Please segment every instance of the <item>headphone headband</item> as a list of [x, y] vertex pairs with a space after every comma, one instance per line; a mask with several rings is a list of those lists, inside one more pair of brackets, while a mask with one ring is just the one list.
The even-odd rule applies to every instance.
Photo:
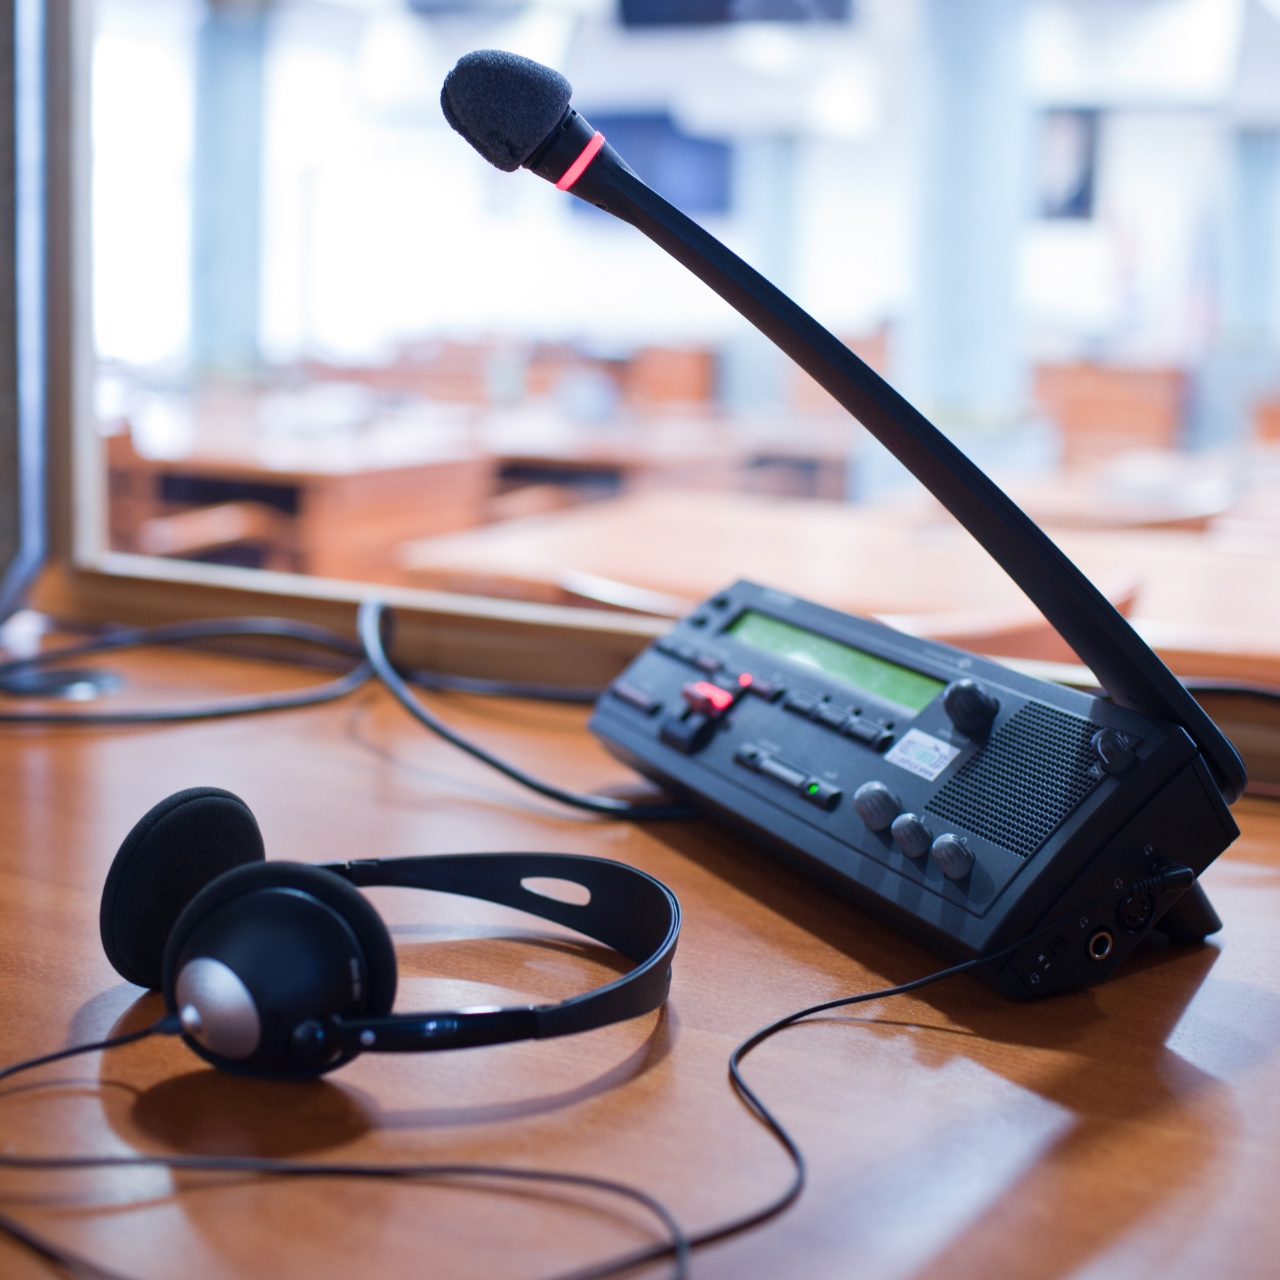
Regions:
[[[653, 877], [626, 864], [587, 856], [538, 853], [488, 853], [355, 861], [319, 866], [359, 887], [405, 887], [453, 893], [512, 907], [571, 928], [637, 962], [634, 970], [603, 986], [552, 1005], [484, 1008], [342, 1020], [340, 1030], [344, 1053], [364, 1051], [401, 1052], [429, 1051], [578, 1033], [648, 1013], [666, 1002], [670, 984], [670, 966], [680, 931], [680, 907], [673, 893]], [[588, 889], [590, 900], [582, 905], [548, 897], [527, 888], [522, 881], [542, 877], [566, 880]]]
[[[681, 913], [675, 896], [655, 878], [622, 863], [588, 856], [507, 852], [424, 856], [324, 864], [267, 861], [256, 822], [243, 800], [218, 788], [198, 787], [170, 796], [143, 816], [120, 847], [104, 886], [99, 918], [104, 948], [114, 967], [128, 980], [163, 990], [167, 1008], [178, 1020], [189, 1047], [224, 1070], [304, 1079], [338, 1067], [363, 1051], [429, 1051], [573, 1034], [649, 1013], [667, 1000]], [[460, 894], [515, 908], [575, 930], [634, 962], [630, 971], [602, 986], [556, 1003], [393, 1014], [397, 980], [395, 951], [385, 924], [360, 887], [404, 887]], [[542, 880], [567, 882], [568, 901]]]

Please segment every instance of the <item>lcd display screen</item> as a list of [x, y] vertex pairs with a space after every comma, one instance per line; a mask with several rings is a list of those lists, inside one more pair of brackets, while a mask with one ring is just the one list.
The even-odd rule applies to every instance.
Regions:
[[857, 689], [916, 711], [921, 710], [945, 688], [944, 682], [885, 660], [850, 646], [765, 614], [748, 609], [734, 621], [726, 633], [741, 643], [817, 670]]

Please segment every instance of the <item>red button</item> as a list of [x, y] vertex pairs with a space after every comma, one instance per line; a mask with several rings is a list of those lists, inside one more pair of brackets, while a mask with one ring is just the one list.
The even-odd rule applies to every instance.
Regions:
[[687, 704], [694, 712], [716, 717], [733, 705], [734, 695], [731, 691], [706, 681], [699, 681], [682, 686], [681, 693]]

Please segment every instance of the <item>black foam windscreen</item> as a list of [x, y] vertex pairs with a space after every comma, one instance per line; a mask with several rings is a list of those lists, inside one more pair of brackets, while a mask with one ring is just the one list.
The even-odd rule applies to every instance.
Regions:
[[446, 119], [484, 158], [503, 171], [514, 171], [537, 150], [564, 115], [572, 95], [572, 87], [561, 74], [532, 60], [500, 50], [480, 50], [464, 55], [445, 79], [441, 93], [441, 106]]
[[129, 982], [152, 989], [161, 987], [164, 950], [173, 926], [190, 901], [209, 883], [230, 869], [266, 859], [259, 827], [247, 805], [234, 794], [217, 788], [199, 787], [178, 792], [157, 804], [132, 828], [116, 855], [105, 882], [100, 909], [100, 934], [105, 954], [117, 972]]

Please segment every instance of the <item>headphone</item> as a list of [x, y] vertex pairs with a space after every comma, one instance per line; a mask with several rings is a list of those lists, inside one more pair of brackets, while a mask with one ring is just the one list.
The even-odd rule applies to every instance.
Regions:
[[[421, 1052], [574, 1034], [646, 1014], [666, 1002], [680, 926], [680, 903], [665, 885], [638, 869], [596, 857], [540, 853], [490, 853], [375, 859], [317, 865], [266, 861], [261, 831], [244, 800], [218, 787], [198, 787], [175, 793], [153, 807], [132, 829], [115, 856], [103, 889], [99, 927], [105, 954], [122, 978], [160, 991], [188, 1046], [219, 1069], [246, 1075], [307, 1079], [339, 1067], [363, 1052]], [[633, 960], [635, 968], [604, 986], [553, 1004], [391, 1014], [398, 979], [395, 954], [386, 925], [357, 887], [392, 886], [436, 890], [495, 902], [569, 927]], [[586, 903], [567, 902], [532, 891], [524, 882], [540, 876], [570, 881], [588, 892]]]

